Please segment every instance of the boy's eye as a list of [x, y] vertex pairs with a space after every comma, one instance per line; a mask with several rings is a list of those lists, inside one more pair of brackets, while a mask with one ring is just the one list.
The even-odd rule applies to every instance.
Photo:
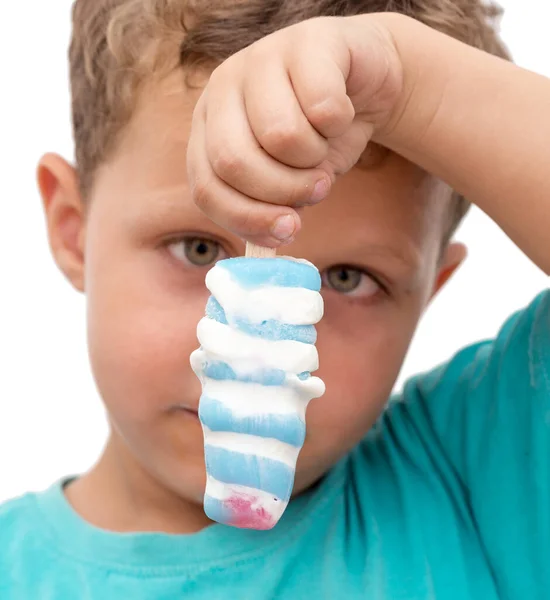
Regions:
[[375, 295], [380, 289], [380, 285], [371, 277], [366, 273], [360, 269], [344, 265], [337, 265], [326, 270], [323, 276], [324, 284], [329, 287], [340, 293], [356, 297], [369, 297]]
[[223, 250], [218, 242], [206, 238], [192, 237], [169, 243], [168, 248], [171, 254], [177, 259], [183, 262], [187, 262], [195, 266], [200, 267], [209, 266], [221, 258], [222, 258]]

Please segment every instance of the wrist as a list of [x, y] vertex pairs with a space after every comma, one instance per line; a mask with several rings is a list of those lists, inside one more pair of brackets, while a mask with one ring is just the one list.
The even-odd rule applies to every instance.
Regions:
[[449, 54], [456, 51], [455, 45], [460, 43], [412, 18], [396, 13], [379, 13], [372, 15], [368, 15], [376, 26], [383, 30], [389, 45], [387, 46], [388, 62], [394, 70], [399, 70], [400, 84], [399, 91], [387, 113], [381, 116], [375, 124], [373, 141], [399, 152], [402, 149], [408, 151], [415, 149], [433, 123], [435, 115], [439, 112], [447, 87], [450, 72], [449, 65], [453, 64]]

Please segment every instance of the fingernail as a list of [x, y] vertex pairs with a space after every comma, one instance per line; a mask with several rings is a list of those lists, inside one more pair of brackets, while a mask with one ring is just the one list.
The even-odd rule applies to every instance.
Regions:
[[296, 221], [292, 215], [285, 215], [278, 218], [275, 222], [271, 229], [271, 234], [277, 239], [281, 241], [286, 241], [294, 235], [296, 228]]
[[317, 203], [321, 201], [326, 198], [329, 192], [331, 187], [331, 183], [327, 178], [323, 178], [316, 183], [313, 190], [310, 200], [313, 203]]

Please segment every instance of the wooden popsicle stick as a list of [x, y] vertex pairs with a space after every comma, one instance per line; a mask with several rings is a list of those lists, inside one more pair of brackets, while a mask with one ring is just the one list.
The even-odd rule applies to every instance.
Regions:
[[252, 258], [272, 258], [276, 257], [276, 249], [260, 246], [246, 242], [246, 251], [245, 256]]

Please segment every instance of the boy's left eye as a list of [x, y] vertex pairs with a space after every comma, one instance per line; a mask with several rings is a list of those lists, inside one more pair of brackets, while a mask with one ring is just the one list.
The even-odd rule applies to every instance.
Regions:
[[349, 266], [343, 265], [337, 265], [326, 270], [323, 274], [323, 283], [328, 287], [342, 294], [355, 297], [370, 297], [375, 295], [382, 288], [377, 282], [363, 270]]
[[219, 243], [213, 240], [207, 238], [193, 237], [188, 237], [168, 244], [168, 251], [177, 259], [183, 262], [187, 262], [194, 266], [201, 267], [205, 267], [211, 265], [225, 256], [225, 254]]

